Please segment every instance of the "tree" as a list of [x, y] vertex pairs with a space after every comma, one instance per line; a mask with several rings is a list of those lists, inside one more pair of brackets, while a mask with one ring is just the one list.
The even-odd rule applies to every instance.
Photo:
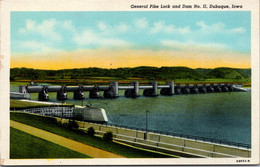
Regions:
[[111, 142], [113, 139], [113, 133], [111, 132], [106, 132], [103, 137], [103, 139], [107, 142]]
[[93, 127], [89, 127], [87, 130], [87, 134], [90, 136], [94, 136], [95, 132], [94, 128]]
[[70, 120], [67, 126], [69, 127], [67, 128], [73, 129], [77, 129], [79, 126], [76, 122], [75, 120]]

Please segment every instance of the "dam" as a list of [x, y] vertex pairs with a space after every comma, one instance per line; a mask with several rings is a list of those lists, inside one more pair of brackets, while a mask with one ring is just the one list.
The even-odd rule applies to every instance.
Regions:
[[158, 96], [159, 94], [168, 96], [182, 94], [187, 94], [208, 93], [221, 92], [244, 91], [248, 91], [245, 89], [243, 89], [241, 85], [227, 84], [188, 84], [182, 85], [178, 84], [174, 84], [174, 81], [169, 81], [164, 85], [160, 85], [155, 81], [150, 81], [148, 85], [140, 85], [138, 81], [133, 81], [128, 85], [119, 85], [117, 81], [111, 81], [109, 85], [105, 85], [83, 86], [84, 85], [76, 86], [65, 86], [67, 85], [60, 86], [56, 86], [52, 85], [48, 86], [44, 85], [19, 85], [19, 93], [28, 95], [25, 97], [29, 97], [28, 94], [33, 93], [38, 93], [38, 100], [45, 101], [49, 100], [48, 92], [57, 92], [57, 100], [67, 100], [68, 96], [67, 97], [67, 92], [73, 92], [73, 98], [76, 100], [80, 100], [85, 99], [84, 92], [89, 91], [89, 98], [101, 98], [100, 90], [104, 92], [103, 94], [104, 98], [116, 98], [120, 95], [118, 94], [119, 90], [125, 90], [124, 96], [126, 97], [135, 98], [139, 96], [139, 90], [143, 88], [143, 96], [152, 97]]

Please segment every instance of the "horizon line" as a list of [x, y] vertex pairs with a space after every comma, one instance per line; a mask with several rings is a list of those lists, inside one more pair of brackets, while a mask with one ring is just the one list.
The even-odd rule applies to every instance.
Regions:
[[232, 67], [222, 66], [212, 68], [208, 68], [204, 67], [206, 68], [203, 67], [193, 68], [186, 66], [159, 66], [161, 67], [153, 66], [137, 66], [133, 67], [124, 67], [110, 68], [94, 67], [88, 67], [74, 68], [58, 69], [42, 69], [27, 67], [13, 67], [11, 68], [10, 66], [10, 69], [20, 68], [24, 68], [38, 70], [51, 70], [55, 71], [62, 70], [66, 70], [81, 69], [95, 68], [104, 69], [110, 69], [108, 70], [113, 69], [127, 68], [131, 68], [130, 69], [141, 67], [152, 67], [156, 68], [171, 67], [184, 67], [192, 69], [209, 69], [224, 68], [239, 69], [251, 69], [251, 67], [247, 68]]

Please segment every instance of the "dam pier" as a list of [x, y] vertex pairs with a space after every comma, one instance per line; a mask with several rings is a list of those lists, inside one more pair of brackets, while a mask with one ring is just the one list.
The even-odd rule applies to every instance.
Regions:
[[[135, 98], [139, 96], [139, 91], [143, 88], [143, 96], [152, 97], [158, 96], [159, 94], [168, 96], [182, 94], [189, 94], [208, 93], [221, 92], [244, 91], [248, 91], [245, 89], [243, 89], [241, 85], [227, 84], [226, 83], [222, 84], [188, 84], [182, 85], [178, 84], [174, 84], [174, 81], [167, 81], [164, 85], [160, 85], [155, 81], [150, 81], [148, 85], [140, 85], [138, 81], [133, 81], [128, 85], [119, 85], [117, 81], [111, 81], [109, 85], [105, 85], [83, 86], [84, 85], [76, 86], [68, 86], [64, 85], [60, 86], [50, 85], [19, 85], [19, 92], [22, 97], [30, 97], [30, 93], [38, 93], [38, 100], [45, 101], [49, 100], [48, 92], [57, 92], [57, 100], [66, 100], [68, 97], [66, 92], [73, 92], [73, 98], [76, 100], [80, 100], [85, 99], [84, 92], [89, 91], [89, 98], [100, 98], [102, 97], [100, 93], [101, 91], [104, 92], [103, 95], [104, 98], [115, 98], [119, 97], [119, 90], [124, 90], [125, 97]], [[12, 97], [12, 91], [11, 93], [11, 99]]]

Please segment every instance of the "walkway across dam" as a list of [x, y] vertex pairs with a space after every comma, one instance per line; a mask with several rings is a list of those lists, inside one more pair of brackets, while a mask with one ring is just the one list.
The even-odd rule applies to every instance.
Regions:
[[74, 100], [81, 100], [85, 98], [84, 92], [89, 91], [89, 98], [101, 98], [100, 90], [104, 92], [103, 94], [104, 98], [115, 98], [119, 96], [119, 90], [125, 90], [125, 97], [130, 97], [134, 98], [140, 96], [139, 93], [140, 90], [143, 89], [143, 95], [151, 97], [158, 96], [160, 88], [160, 95], [169, 95], [167, 96], [178, 94], [186, 94], [207, 93], [220, 92], [243, 91], [247, 91], [238, 85], [228, 84], [186, 84], [184, 85], [176, 84], [172, 81], [168, 81], [165, 85], [158, 85], [158, 82], [154, 81], [149, 82], [149, 85], [140, 85], [138, 81], [134, 81], [130, 82], [130, 85], [119, 85], [117, 81], [111, 81], [109, 85], [105, 85], [83, 86], [84, 85], [76, 86], [70, 86], [62, 85], [64, 86], [42, 85], [23, 85], [19, 86], [19, 92], [25, 94], [38, 93], [38, 100], [43, 101], [49, 100], [48, 92], [57, 92], [57, 100], [67, 100], [67, 92], [74, 92]]

